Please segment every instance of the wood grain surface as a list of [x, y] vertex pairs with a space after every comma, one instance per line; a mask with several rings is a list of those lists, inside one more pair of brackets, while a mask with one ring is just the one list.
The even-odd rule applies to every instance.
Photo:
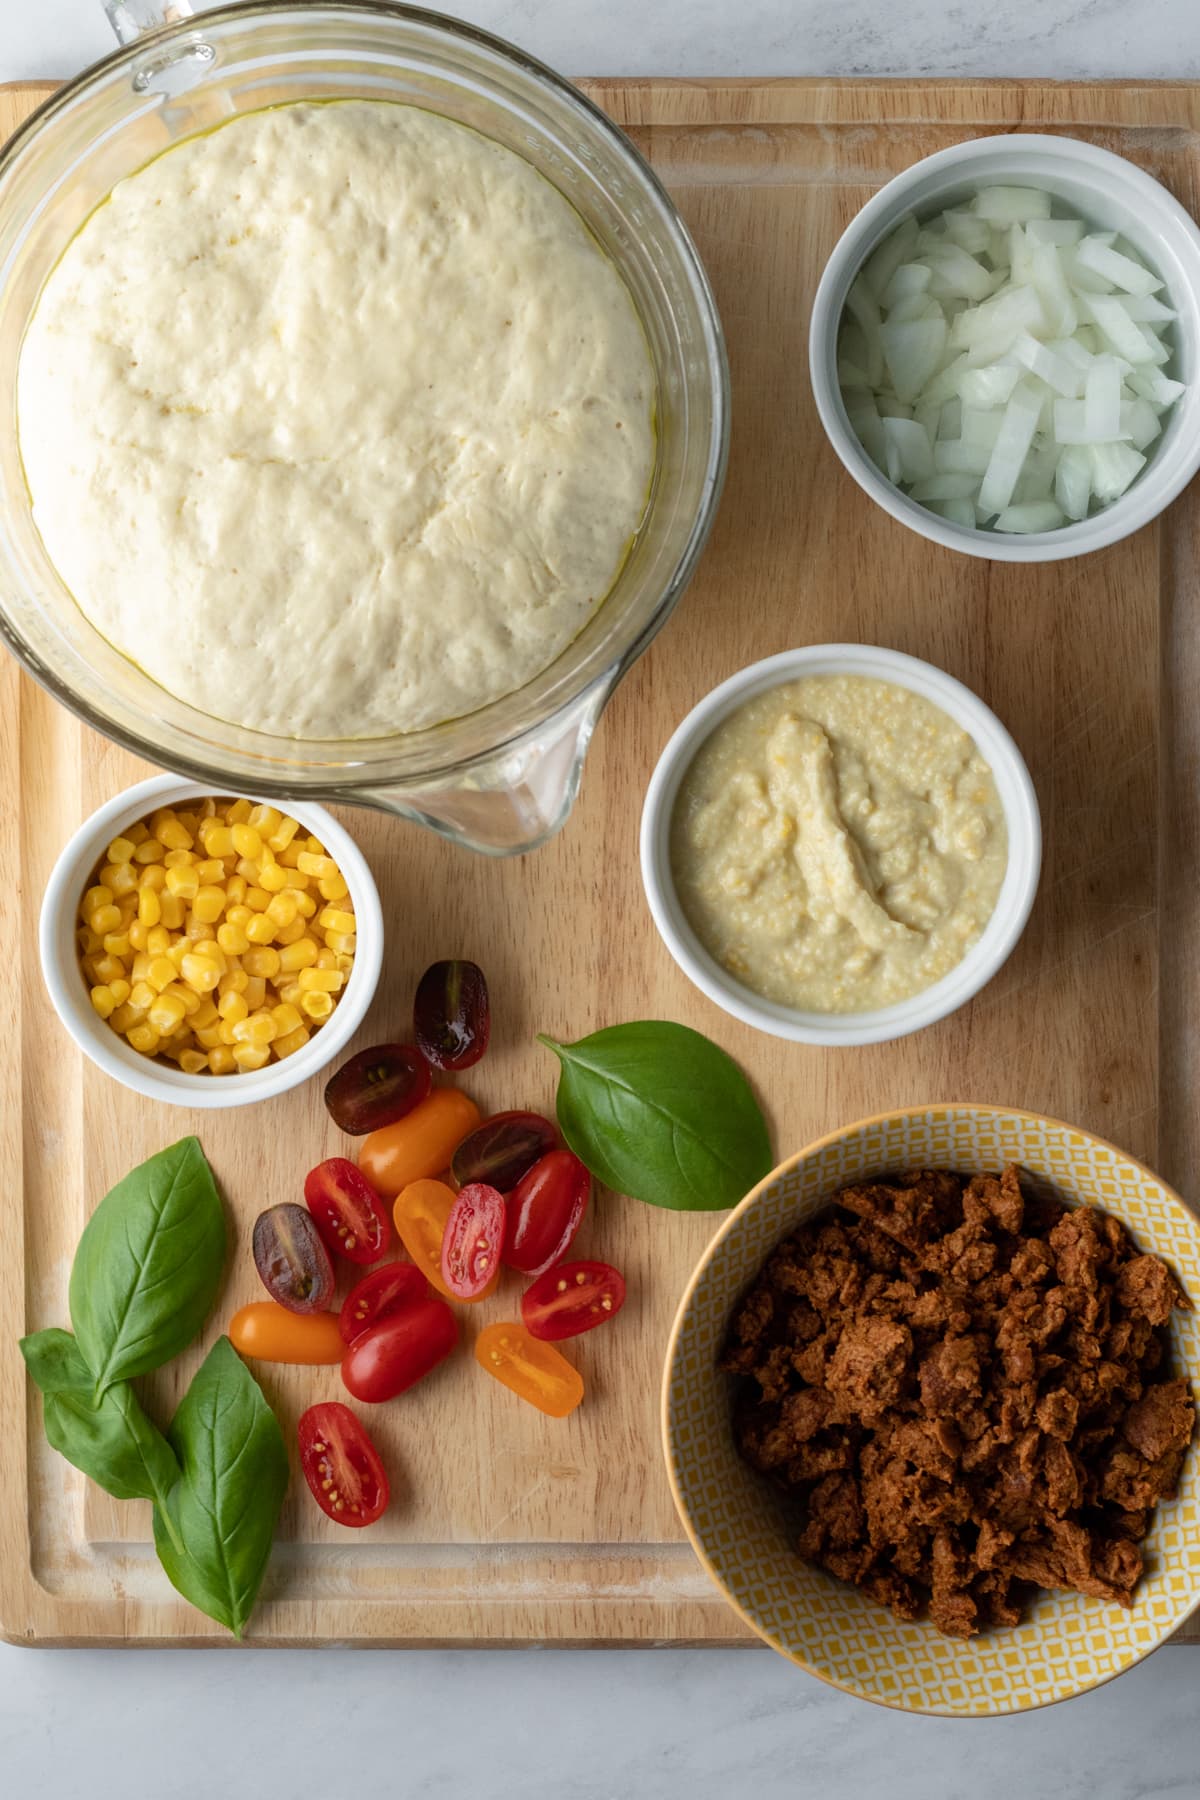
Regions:
[[[963, 559], [915, 538], [864, 499], [824, 442], [808, 390], [805, 344], [810, 297], [835, 237], [879, 184], [933, 149], [994, 130], [1062, 128], [1122, 151], [1163, 180], [1194, 213], [1200, 201], [1200, 101], [1191, 85], [601, 81], [584, 84], [639, 143], [679, 202], [715, 283], [729, 342], [735, 400], [732, 463], [720, 517], [697, 579], [674, 619], [619, 690], [596, 734], [576, 812], [559, 838], [531, 857], [485, 863], [395, 819], [343, 812], [379, 879], [389, 937], [384, 981], [359, 1043], [404, 1032], [414, 978], [434, 956], [469, 954], [488, 970], [495, 1002], [494, 1050], [469, 1083], [483, 1107], [551, 1107], [555, 1072], [534, 1031], [570, 1037], [635, 1016], [679, 1018], [717, 1038], [749, 1072], [770, 1116], [780, 1157], [841, 1122], [907, 1102], [980, 1099], [1040, 1109], [1110, 1136], [1188, 1191], [1197, 1152], [1196, 1060], [1187, 1026], [1198, 1017], [1195, 620], [1200, 509], [1193, 494], [1132, 540], [1085, 560], [1035, 569]], [[955, 1017], [897, 1045], [825, 1053], [764, 1038], [728, 1019], [689, 987], [657, 940], [640, 892], [636, 829], [646, 781], [670, 730], [703, 693], [746, 662], [802, 642], [872, 640], [929, 658], [972, 686], [1013, 731], [1037, 783], [1046, 837], [1041, 891], [1026, 935], [1000, 977]], [[579, 1245], [624, 1269], [632, 1296], [619, 1325], [573, 1346], [590, 1394], [570, 1421], [547, 1421], [483, 1378], [467, 1354], [371, 1422], [393, 1473], [397, 1500], [383, 1522], [361, 1538], [325, 1523], [296, 1479], [250, 1638], [259, 1644], [734, 1642], [743, 1630], [699, 1572], [674, 1516], [659, 1451], [658, 1400], [663, 1351], [676, 1302], [716, 1220], [673, 1216], [601, 1193]], [[161, 1110], [118, 1089], [76, 1055], [43, 993], [36, 958], [37, 903], [56, 852], [89, 810], [148, 770], [58, 709], [5, 658], [0, 665], [0, 740], [4, 785], [0, 903], [12, 1047], [0, 1103], [6, 1186], [0, 1218], [0, 1622], [20, 1642], [228, 1642], [171, 1592], [150, 1550], [147, 1508], [111, 1502], [47, 1449], [13, 1341], [19, 1332], [65, 1321], [69, 1258], [91, 1206], [136, 1160], [195, 1128], [220, 1178], [236, 1243], [215, 1329], [256, 1289], [248, 1231], [261, 1206], [295, 1196], [308, 1166], [346, 1147], [326, 1117], [316, 1081], [295, 1096], [224, 1116]], [[259, 1370], [289, 1434], [303, 1405], [339, 1393], [335, 1371]], [[0, 133], [7, 134], [48, 90], [31, 84], [0, 92]], [[200, 1356], [200, 1348], [146, 1391], [162, 1419]], [[514, 1287], [477, 1310], [491, 1319], [516, 1310]]]

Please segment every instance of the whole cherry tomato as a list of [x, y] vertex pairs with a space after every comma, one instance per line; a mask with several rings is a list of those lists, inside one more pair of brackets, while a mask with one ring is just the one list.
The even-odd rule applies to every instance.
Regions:
[[273, 1362], [313, 1365], [336, 1363], [342, 1359], [346, 1348], [339, 1329], [338, 1315], [329, 1311], [300, 1314], [287, 1310], [272, 1300], [247, 1304], [235, 1314], [229, 1325], [228, 1334], [235, 1349], [242, 1355]]
[[350, 1409], [340, 1402], [326, 1402], [309, 1407], [300, 1417], [298, 1427], [301, 1466], [310, 1489], [321, 1510], [336, 1523], [351, 1527], [364, 1527], [376, 1521], [386, 1509], [390, 1496], [388, 1478], [380, 1457], [368, 1433]]
[[498, 1283], [501, 1265], [500, 1254], [504, 1239], [506, 1218], [504, 1196], [495, 1188], [483, 1183], [469, 1183], [460, 1190], [447, 1220], [441, 1248], [441, 1271], [444, 1284], [454, 1298], [466, 1302], [476, 1302], [488, 1296]]
[[429, 1094], [431, 1083], [430, 1067], [420, 1051], [409, 1045], [387, 1044], [364, 1050], [347, 1061], [327, 1083], [324, 1095], [326, 1106], [337, 1125], [349, 1135], [364, 1135], [400, 1119], [416, 1108]]
[[507, 1199], [508, 1224], [502, 1260], [509, 1266], [536, 1278], [564, 1258], [579, 1228], [590, 1195], [591, 1178], [584, 1164], [569, 1150], [559, 1148], [542, 1157], [521, 1180]]
[[558, 1341], [589, 1332], [617, 1315], [624, 1303], [626, 1292], [624, 1279], [616, 1269], [602, 1261], [577, 1261], [560, 1264], [548, 1270], [526, 1291], [521, 1302], [522, 1319], [531, 1336], [541, 1340]]
[[365, 1329], [428, 1293], [428, 1285], [422, 1272], [410, 1263], [394, 1262], [382, 1266], [368, 1273], [353, 1286], [342, 1305], [339, 1317], [339, 1326], [344, 1342], [349, 1343]]
[[533, 1165], [557, 1143], [557, 1130], [547, 1119], [535, 1113], [511, 1111], [492, 1116], [461, 1142], [455, 1150], [450, 1166], [453, 1181], [461, 1188], [472, 1182], [486, 1183], [506, 1194]]
[[442, 1182], [424, 1178], [406, 1186], [396, 1199], [393, 1214], [397, 1234], [413, 1262], [431, 1284], [446, 1297], [454, 1297], [444, 1281], [441, 1264], [442, 1246], [448, 1221], [456, 1201], [455, 1191]]
[[490, 1034], [490, 1006], [486, 980], [481, 969], [473, 962], [458, 959], [436, 962], [426, 970], [417, 987], [414, 1003], [414, 1036], [425, 1057], [434, 1067], [444, 1071], [460, 1071], [477, 1063], [486, 1052]]
[[267, 1291], [279, 1304], [298, 1314], [326, 1310], [334, 1295], [335, 1279], [331, 1261], [312, 1215], [296, 1203], [282, 1203], [261, 1212], [253, 1227], [252, 1252], [255, 1265]]
[[304, 1188], [305, 1199], [328, 1249], [354, 1263], [367, 1264], [377, 1261], [387, 1250], [391, 1236], [391, 1228], [384, 1205], [369, 1179], [347, 1158], [334, 1157], [323, 1162], [308, 1173]]
[[407, 1390], [431, 1372], [455, 1347], [459, 1333], [451, 1308], [439, 1297], [430, 1295], [415, 1301], [359, 1334], [345, 1352], [342, 1362], [342, 1379], [352, 1396], [366, 1403], [382, 1403]]
[[376, 1192], [393, 1199], [412, 1182], [440, 1174], [449, 1167], [455, 1148], [480, 1122], [479, 1110], [466, 1095], [450, 1087], [433, 1090], [418, 1108], [404, 1118], [367, 1136], [359, 1152], [359, 1168]]
[[487, 1372], [520, 1397], [551, 1417], [564, 1418], [579, 1405], [584, 1392], [582, 1376], [551, 1344], [534, 1339], [516, 1322], [502, 1322], [485, 1327], [475, 1344], [476, 1359]]

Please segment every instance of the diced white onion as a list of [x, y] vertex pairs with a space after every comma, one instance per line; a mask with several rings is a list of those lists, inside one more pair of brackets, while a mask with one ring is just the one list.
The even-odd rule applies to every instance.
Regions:
[[1026, 534], [1052, 530], [1113, 503], [1137, 477], [1162, 429], [1162, 417], [1186, 390], [1164, 371], [1173, 353], [1162, 337], [1177, 316], [1161, 296], [1164, 284], [1116, 232], [1089, 229], [1080, 218], [1054, 218], [1049, 194], [1030, 188], [997, 186], [929, 221], [907, 217], [871, 255], [849, 292], [838, 345], [838, 374], [848, 417], [865, 450], [886, 476], [954, 525]]

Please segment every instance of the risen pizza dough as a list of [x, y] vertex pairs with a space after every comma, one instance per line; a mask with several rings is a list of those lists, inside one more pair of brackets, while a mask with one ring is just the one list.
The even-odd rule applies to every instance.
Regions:
[[37, 523], [49, 555], [87, 618], [168, 690], [210, 714], [274, 734], [323, 738], [404, 732], [466, 713], [530, 681], [574, 638], [612, 585], [643, 509], [653, 464], [652, 371], [641, 327], [625, 285], [568, 203], [522, 159], [468, 129], [414, 107], [360, 101], [291, 105], [242, 117], [173, 149], [121, 184], [86, 223], [48, 282], [22, 348], [18, 387], [19, 436]]

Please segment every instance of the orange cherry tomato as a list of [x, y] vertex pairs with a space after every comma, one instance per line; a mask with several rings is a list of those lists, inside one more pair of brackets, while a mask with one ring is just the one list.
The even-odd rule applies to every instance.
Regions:
[[408, 1184], [396, 1199], [393, 1214], [396, 1231], [414, 1264], [439, 1293], [448, 1298], [456, 1298], [444, 1281], [442, 1270], [442, 1247], [447, 1223], [457, 1200], [454, 1190], [440, 1180], [422, 1179]]
[[402, 1118], [368, 1135], [361, 1147], [357, 1164], [373, 1188], [386, 1197], [394, 1198], [412, 1183], [437, 1175], [448, 1168], [455, 1149], [480, 1123], [480, 1111], [466, 1095], [451, 1087], [434, 1089], [418, 1107]]
[[300, 1314], [287, 1310], [272, 1300], [247, 1304], [235, 1314], [228, 1327], [228, 1334], [235, 1349], [245, 1356], [273, 1362], [313, 1365], [339, 1363], [345, 1354], [346, 1346], [340, 1330], [338, 1313], [329, 1311]]
[[486, 1327], [478, 1336], [475, 1346], [476, 1359], [487, 1372], [520, 1397], [551, 1417], [565, 1418], [578, 1406], [583, 1397], [584, 1387], [581, 1375], [552, 1344], [532, 1338], [522, 1325], [514, 1322], [500, 1322]]

